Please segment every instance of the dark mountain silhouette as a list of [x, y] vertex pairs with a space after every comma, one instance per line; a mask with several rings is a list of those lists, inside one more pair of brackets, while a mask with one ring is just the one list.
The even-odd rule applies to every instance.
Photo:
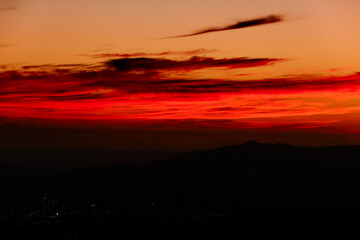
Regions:
[[[126, 237], [154, 237], [170, 239], [212, 239], [249, 234], [286, 233], [332, 232], [355, 231], [360, 221], [360, 146], [308, 147], [300, 147], [281, 144], [264, 144], [253, 141], [242, 145], [225, 147], [204, 151], [186, 153], [170, 159], [138, 164], [130, 164], [103, 166], [73, 170], [52, 170], [20, 168], [5, 166], [0, 167], [2, 196], [0, 200], [0, 213], [12, 208], [13, 214], [4, 213], [0, 221], [0, 229], [12, 234], [37, 234], [47, 238], [54, 231], [73, 238], [84, 239], [94, 238], [115, 239]], [[17, 204], [8, 204], [14, 200]]]

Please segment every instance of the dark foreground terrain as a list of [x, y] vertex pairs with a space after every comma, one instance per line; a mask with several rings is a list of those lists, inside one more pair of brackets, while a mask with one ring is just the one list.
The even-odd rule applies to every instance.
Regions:
[[4, 165], [0, 167], [0, 239], [147, 239], [153, 237], [157, 239], [229, 239], [250, 236], [277, 234], [291, 239], [297, 236], [316, 233], [325, 234], [357, 232], [360, 225], [360, 146], [311, 148], [307, 147], [296, 147], [279, 144], [272, 145], [250, 142], [244, 145], [227, 147], [201, 152], [195, 152], [181, 155], [172, 159], [140, 164], [115, 165], [73, 170], [44, 170], [15, 167]]

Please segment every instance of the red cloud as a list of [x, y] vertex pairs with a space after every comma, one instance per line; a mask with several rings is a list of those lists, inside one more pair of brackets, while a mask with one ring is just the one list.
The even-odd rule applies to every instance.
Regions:
[[[299, 126], [310, 129], [333, 125], [342, 120], [341, 115], [360, 113], [360, 75], [356, 74], [342, 77], [311, 77], [271, 79], [239, 81], [212, 79], [184, 79], [159, 76], [158, 71], [163, 70], [189, 68], [193, 69], [218, 66], [229, 68], [259, 65], [268, 63], [269, 59], [255, 60], [238, 58], [234, 59], [214, 59], [203, 58], [180, 61], [159, 59], [146, 61], [137, 59], [129, 63], [127, 58], [124, 65], [116, 65], [117, 69], [87, 70], [76, 70], [77, 66], [82, 69], [83, 65], [59, 66], [48, 65], [26, 67], [21, 71], [7, 71], [0, 73], [0, 117], [6, 118], [65, 119], [131, 121], [135, 119], [146, 122], [157, 121], [194, 121], [198, 124], [209, 124], [213, 126], [232, 126], [232, 128], [290, 127]], [[57, 71], [53, 69], [66, 67], [68, 71]], [[230, 124], [220, 124], [229, 120]]]

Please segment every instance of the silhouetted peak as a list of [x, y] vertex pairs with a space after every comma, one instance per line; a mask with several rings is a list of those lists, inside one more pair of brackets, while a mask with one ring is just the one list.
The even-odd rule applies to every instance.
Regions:
[[249, 147], [258, 147], [268, 145], [268, 144], [261, 143], [254, 140], [250, 141], [242, 145], [242, 146]]

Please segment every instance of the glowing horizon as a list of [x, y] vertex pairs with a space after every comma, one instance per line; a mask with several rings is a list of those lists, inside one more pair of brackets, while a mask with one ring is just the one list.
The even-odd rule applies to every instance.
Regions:
[[35, 119], [45, 123], [57, 122], [59, 126], [66, 122], [86, 121], [104, 128], [110, 123], [113, 128], [126, 128], [133, 122], [150, 129], [154, 122], [164, 125], [164, 129], [180, 129], [171, 121], [191, 123], [186, 129], [190, 129], [194, 126], [242, 130], [262, 129], [266, 132], [306, 131], [310, 134], [324, 133], [333, 134], [360, 134], [360, 74], [360, 49], [356, 39], [360, 38], [360, 30], [356, 27], [360, 20], [355, 10], [360, 6], [360, 2], [353, 0], [342, 1], [332, 0], [325, 4], [319, 0], [297, 3], [281, 0], [271, 1], [206, 1], [201, 0], [178, 3], [162, 0], [120, 1], [75, 0], [71, 1], [20, 0], [0, 2], [0, 22], [5, 23], [0, 25], [0, 103], [2, 124], [17, 123], [27, 124]]

